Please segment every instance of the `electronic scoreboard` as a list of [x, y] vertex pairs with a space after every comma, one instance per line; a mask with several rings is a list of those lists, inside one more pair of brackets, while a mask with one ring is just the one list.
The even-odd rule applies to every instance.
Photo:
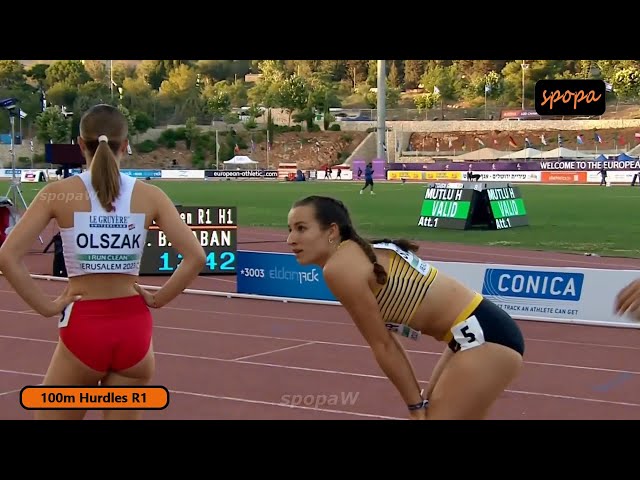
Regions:
[[528, 225], [527, 212], [519, 188], [503, 182], [453, 182], [449, 183], [433, 183], [428, 185], [422, 203], [417, 225], [426, 228], [457, 229], [461, 230], [474, 229], [502, 229]]
[[472, 204], [476, 191], [471, 189], [464, 189], [462, 183], [446, 183], [442, 184], [430, 184], [426, 190], [421, 209], [418, 225], [424, 227], [435, 228], [458, 229], [466, 229], [470, 213], [472, 209]]
[[[236, 275], [237, 243], [237, 207], [210, 207], [175, 206], [184, 222], [188, 225], [204, 250], [206, 255], [206, 263], [200, 275]], [[149, 229], [141, 263], [140, 275], [170, 275], [178, 268], [183, 256], [173, 248], [165, 233], [154, 223]]]
[[488, 187], [483, 191], [486, 195], [486, 202], [488, 202], [496, 229], [502, 229], [528, 225], [528, 219], [526, 209], [518, 187], [509, 186], [505, 187]]

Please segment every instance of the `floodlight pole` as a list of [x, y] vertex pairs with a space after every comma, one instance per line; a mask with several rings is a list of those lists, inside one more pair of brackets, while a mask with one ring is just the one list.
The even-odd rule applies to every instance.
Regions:
[[[10, 185], [6, 195], [7, 198], [11, 199], [13, 206], [18, 210], [18, 202], [19, 200], [26, 212], [28, 207], [26, 202], [20, 189], [20, 179], [16, 177], [16, 166], [15, 143], [15, 116], [20, 114], [20, 109], [17, 104], [13, 108], [9, 108], [8, 110], [11, 127], [11, 167], [12, 173]], [[41, 234], [38, 237], [41, 243], [44, 244]], [[13, 220], [17, 223], [18, 217]]]

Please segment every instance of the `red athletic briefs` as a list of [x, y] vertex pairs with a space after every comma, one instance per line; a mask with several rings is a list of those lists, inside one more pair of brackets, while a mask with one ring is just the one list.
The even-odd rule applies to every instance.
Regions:
[[150, 311], [143, 298], [139, 295], [127, 297], [101, 300], [91, 300], [75, 302], [66, 307], [59, 322], [59, 331], [62, 342], [78, 359], [91, 368], [100, 372], [124, 370], [135, 365], [143, 359], [150, 347], [152, 336], [152, 317]]

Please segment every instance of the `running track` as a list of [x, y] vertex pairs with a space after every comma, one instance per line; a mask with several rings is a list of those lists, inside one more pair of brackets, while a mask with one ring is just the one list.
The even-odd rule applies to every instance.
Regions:
[[[153, 383], [169, 387], [172, 401], [166, 410], [145, 413], [146, 419], [405, 419], [407, 413], [391, 383], [384, 377], [352, 323], [340, 307], [184, 294], [165, 308], [154, 311], [157, 372]], [[491, 413], [491, 419], [640, 419], [640, 367], [640, 330], [519, 321], [527, 340], [526, 365], [520, 377], [499, 400]], [[0, 419], [30, 419], [32, 414], [19, 406], [19, 389], [40, 383], [57, 340], [56, 318], [45, 319], [31, 311], [0, 276]], [[449, 260], [584, 267], [640, 268], [640, 259], [618, 259], [481, 247], [424, 243], [424, 254], [435, 260]], [[418, 342], [404, 341], [421, 383], [425, 385], [444, 346], [426, 337]], [[282, 231], [243, 228], [240, 232], [241, 250], [285, 251]], [[191, 288], [235, 292], [234, 277], [199, 278]], [[52, 255], [36, 253], [44, 248], [38, 243], [26, 261], [32, 273], [50, 274]], [[57, 295], [66, 283], [38, 280], [46, 294]], [[162, 278], [144, 277], [142, 283], [160, 285]], [[294, 395], [307, 403], [289, 406]], [[42, 234], [46, 245], [51, 237], [50, 228]], [[89, 412], [87, 419], [100, 419], [98, 412]]]

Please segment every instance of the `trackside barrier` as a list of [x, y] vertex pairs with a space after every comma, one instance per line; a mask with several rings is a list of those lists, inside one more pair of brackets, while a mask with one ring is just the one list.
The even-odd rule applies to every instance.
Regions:
[[[291, 298], [261, 295], [245, 294], [239, 293], [218, 291], [194, 289], [186, 288], [183, 293], [188, 294], [218, 297], [248, 299], [259, 300], [276, 301], [284, 303], [296, 303], [320, 305], [326, 305], [337, 306], [340, 304], [335, 301], [325, 301], [312, 299], [298, 298]], [[69, 280], [65, 277], [58, 277], [49, 275], [35, 274], [30, 274], [31, 278], [49, 281], [66, 282]], [[162, 286], [148, 285], [139, 285], [147, 290], [159, 290]], [[2, 275], [1, 270], [0, 275]]]
[[236, 267], [237, 275], [237, 293], [274, 296], [278, 297], [301, 298], [326, 301], [337, 301], [323, 280], [322, 268], [316, 265], [310, 266], [299, 265], [294, 255], [286, 253], [260, 252], [254, 251], [238, 251]]
[[[239, 171], [227, 170], [202, 170], [180, 169], [165, 170], [145, 169], [123, 169], [122, 172], [136, 178], [167, 179], [173, 180], [250, 179], [273, 180], [283, 179], [287, 176], [282, 174], [283, 169], [262, 171], [243, 170]], [[600, 171], [472, 171], [480, 176], [480, 181], [501, 181], [550, 184], [578, 184], [601, 183]], [[454, 171], [442, 171], [388, 170], [386, 174], [386, 180], [403, 180], [420, 182], [431, 181], [453, 181], [466, 179], [466, 172]], [[45, 182], [56, 178], [56, 169], [16, 169], [16, 176], [20, 177], [22, 182], [28, 183]], [[608, 180], [612, 183], [630, 184], [638, 171], [608, 171]], [[336, 170], [332, 176], [332, 180], [354, 180], [352, 171], [343, 169], [341, 179], [336, 178]], [[0, 178], [12, 178], [12, 169], [0, 169]], [[325, 180], [325, 171], [316, 171], [314, 179]], [[72, 174], [79, 174], [82, 169], [71, 169]]]
[[[621, 270], [548, 267], [433, 261], [434, 266], [493, 301], [517, 319], [593, 325], [640, 328], [640, 323], [626, 317], [619, 317], [613, 313], [614, 298], [621, 289], [634, 279], [640, 278], [640, 270]], [[257, 296], [266, 295], [279, 298], [303, 298], [330, 301], [335, 300], [324, 282], [319, 266], [299, 266], [293, 254], [250, 251], [238, 251], [237, 262], [237, 292]]]
[[[459, 171], [441, 171], [389, 170], [387, 173], [387, 180], [399, 180], [404, 179], [410, 181], [437, 181], [441, 180], [454, 181], [467, 180], [467, 172]], [[533, 183], [541, 181], [541, 171], [474, 171], [472, 173], [480, 176], [480, 181], [499, 181], [520, 182]]]
[[[624, 270], [561, 268], [494, 264], [479, 264], [456, 262], [431, 262], [434, 266], [482, 294], [502, 307], [517, 319], [626, 328], [640, 328], [640, 323], [627, 317], [618, 317], [613, 312], [614, 298], [621, 289], [630, 282], [640, 277], [640, 270]], [[324, 305], [339, 305], [330, 295], [321, 275], [319, 267], [300, 266], [291, 254], [264, 252], [238, 251], [237, 264], [237, 293], [191, 289], [185, 289], [183, 293], [218, 297], [251, 299]], [[66, 277], [32, 274], [31, 278], [55, 281], [67, 281]], [[158, 290], [159, 286], [142, 285], [145, 289]], [[305, 298], [306, 294], [316, 298]]]

